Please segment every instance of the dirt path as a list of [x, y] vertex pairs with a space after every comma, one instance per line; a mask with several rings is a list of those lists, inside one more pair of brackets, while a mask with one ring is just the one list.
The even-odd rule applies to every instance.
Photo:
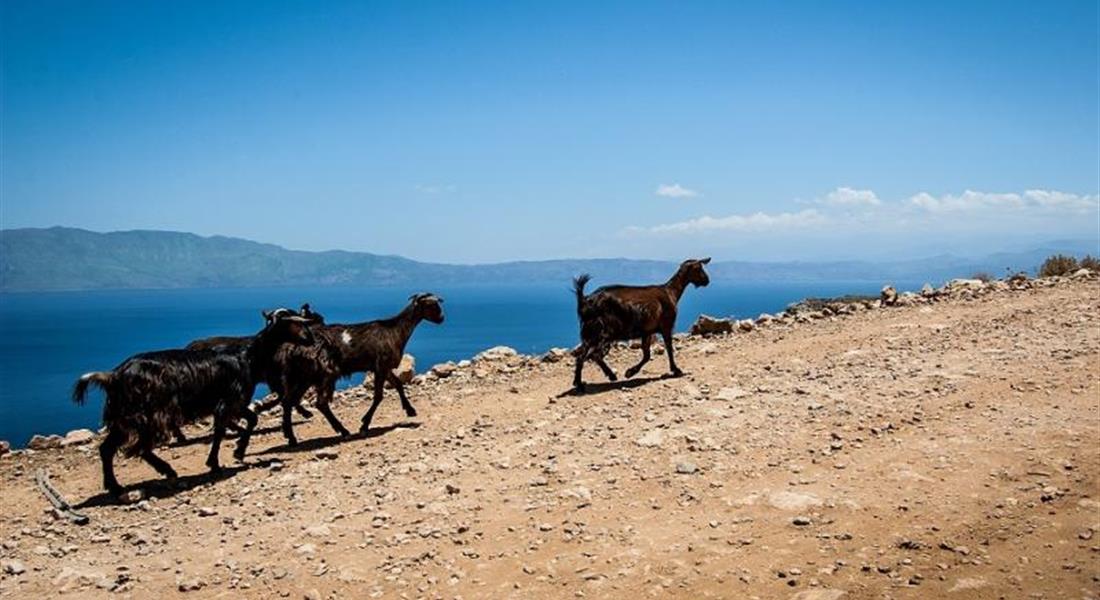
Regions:
[[[273, 414], [263, 419], [244, 467], [213, 483], [203, 475], [204, 443], [162, 451], [181, 474], [182, 490], [162, 484], [145, 464], [122, 460], [118, 475], [124, 485], [152, 481], [153, 498], [132, 506], [102, 505], [94, 445], [0, 459], [4, 506], [0, 512], [0, 596], [35, 598], [69, 593], [72, 597], [399, 597], [416, 598], [687, 597], [835, 599], [868, 598], [1100, 598], [1100, 283], [1075, 281], [1050, 288], [836, 317], [719, 338], [679, 340], [678, 358], [688, 377], [657, 380], [667, 363], [658, 355], [632, 384], [598, 387], [586, 397], [560, 396], [571, 380], [570, 364], [514, 360], [463, 368], [450, 378], [409, 388], [421, 417], [406, 420], [392, 391], [375, 419], [376, 433], [367, 439], [337, 440], [320, 417], [297, 426], [302, 446], [285, 448]], [[32, 482], [37, 467], [47, 467], [70, 500], [91, 499], [90, 524], [82, 527], [53, 518]], [[338, 416], [351, 425], [365, 410], [362, 392], [353, 389], [338, 399]], [[637, 358], [624, 350], [610, 360], [619, 373]]]

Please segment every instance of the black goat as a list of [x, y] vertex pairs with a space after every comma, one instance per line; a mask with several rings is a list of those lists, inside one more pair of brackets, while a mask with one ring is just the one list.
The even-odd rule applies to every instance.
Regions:
[[311, 386], [317, 389], [316, 407], [326, 418], [333, 429], [343, 437], [351, 434], [332, 412], [330, 406], [337, 379], [361, 372], [371, 372], [374, 376], [374, 394], [372, 404], [362, 419], [360, 431], [366, 432], [383, 395], [384, 385], [388, 381], [396, 388], [405, 412], [409, 417], [416, 416], [415, 409], [408, 400], [403, 384], [392, 374], [403, 356], [405, 347], [416, 326], [424, 319], [439, 325], [444, 321], [441, 299], [432, 294], [423, 293], [412, 296], [406, 308], [392, 318], [354, 324], [330, 324], [315, 329], [316, 342], [309, 346], [284, 346], [275, 358], [283, 378], [280, 396], [283, 406], [283, 432], [289, 444], [297, 444], [291, 423], [289, 410]]
[[[221, 348], [242, 348], [252, 340], [252, 336], [216, 336], [193, 341], [187, 345], [186, 349], [191, 350]], [[305, 318], [311, 326], [324, 325], [324, 316], [312, 310], [311, 305], [305, 302], [297, 313], [300, 317]], [[271, 365], [267, 372], [263, 373], [257, 383], [266, 383], [271, 387], [273, 381], [276, 386], [281, 382], [277, 361]], [[278, 390], [272, 389], [278, 396], [272, 400], [260, 403], [256, 408], [255, 413], [261, 413], [279, 405]], [[294, 409], [303, 417], [309, 419], [313, 414], [300, 403], [295, 404]], [[187, 437], [178, 429], [174, 434], [177, 442], [185, 442]], [[282, 314], [288, 314], [294, 312], [287, 309], [279, 309], [268, 314], [269, 316], [278, 312]], [[235, 423], [229, 423], [227, 427], [240, 431]]]
[[677, 315], [677, 304], [688, 284], [699, 287], [708, 285], [709, 279], [703, 267], [710, 262], [710, 258], [698, 260], [685, 260], [674, 275], [663, 285], [633, 286], [614, 285], [601, 287], [586, 296], [584, 289], [591, 276], [584, 274], [574, 279], [574, 289], [581, 328], [581, 345], [576, 351], [574, 385], [577, 392], [583, 392], [582, 370], [585, 360], [593, 360], [612, 382], [618, 379], [604, 359], [614, 341], [642, 338], [642, 360], [624, 373], [627, 378], [634, 376], [650, 359], [650, 347], [654, 334], [661, 333], [666, 349], [671, 373], [676, 376], [683, 375], [675, 363], [672, 337]]
[[227, 346], [195, 350], [177, 349], [138, 354], [126, 360], [112, 371], [86, 373], [76, 382], [73, 392], [74, 403], [83, 404], [89, 384], [97, 384], [107, 394], [102, 418], [108, 433], [99, 448], [103, 472], [103, 485], [110, 494], [119, 495], [123, 491], [114, 474], [113, 459], [119, 448], [128, 456], [140, 456], [159, 473], [169, 478], [176, 478], [176, 473], [169, 464], [154, 454], [152, 449], [166, 442], [180, 425], [212, 414], [215, 418], [212, 446], [206, 463], [212, 471], [220, 470], [219, 451], [228, 421], [240, 418], [247, 420], [246, 429], [238, 441], [234, 455], [239, 461], [243, 458], [257, 419], [248, 408], [257, 382], [270, 366], [274, 353], [284, 343], [312, 343], [313, 339], [307, 320], [286, 309], [263, 314], [268, 322], [262, 330], [242, 346]]

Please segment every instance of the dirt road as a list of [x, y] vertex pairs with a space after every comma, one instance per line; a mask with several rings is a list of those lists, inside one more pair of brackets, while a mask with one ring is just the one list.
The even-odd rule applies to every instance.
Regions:
[[[128, 507], [103, 502], [95, 445], [0, 458], [3, 503], [0, 509], [0, 596], [263, 598], [395, 597], [412, 598], [698, 597], [831, 599], [878, 598], [1097, 598], [1100, 591], [1100, 284], [1094, 281], [926, 305], [874, 310], [716, 338], [690, 338], [677, 342], [684, 379], [658, 379], [668, 364], [658, 355], [633, 382], [596, 386], [585, 396], [559, 396], [571, 382], [571, 365], [513, 358], [474, 364], [447, 378], [409, 388], [420, 417], [407, 419], [392, 391], [375, 419], [371, 437], [339, 440], [319, 416], [297, 426], [301, 446], [285, 448], [274, 414], [264, 417], [244, 468], [231, 469], [217, 482], [203, 476], [204, 442], [161, 451], [183, 476], [173, 488], [141, 462], [119, 461], [122, 484], [151, 483], [152, 498]], [[37, 467], [46, 467], [69, 500], [90, 502], [86, 527], [55, 519], [32, 482]], [[352, 389], [337, 400], [337, 415], [353, 425], [366, 408], [362, 392]], [[637, 351], [619, 351], [610, 361], [619, 373], [636, 359]], [[586, 379], [604, 381], [594, 368]]]

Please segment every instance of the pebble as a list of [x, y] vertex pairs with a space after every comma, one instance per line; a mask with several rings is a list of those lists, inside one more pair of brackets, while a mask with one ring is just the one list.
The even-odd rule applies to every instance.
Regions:
[[675, 470], [677, 474], [693, 474], [698, 471], [698, 467], [694, 464], [690, 462], [680, 462], [675, 465]]
[[810, 518], [805, 516], [797, 516], [792, 519], [792, 523], [797, 526], [809, 526], [812, 522]]

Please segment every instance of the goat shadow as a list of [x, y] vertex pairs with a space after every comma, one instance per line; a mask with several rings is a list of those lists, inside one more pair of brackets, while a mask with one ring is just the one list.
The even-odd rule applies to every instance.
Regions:
[[578, 391], [575, 387], [571, 387], [558, 394], [557, 398], [563, 398], [571, 396], [580, 396], [593, 395], [613, 390], [624, 389], [630, 389], [638, 387], [661, 380], [679, 378], [683, 375], [678, 376], [669, 373], [658, 376], [650, 376], [595, 383], [586, 383], [584, 392]]
[[338, 435], [309, 439], [292, 446], [285, 444], [268, 448], [256, 454], [263, 455], [279, 453], [295, 453], [308, 452], [359, 440], [363, 440], [381, 436], [389, 433], [398, 429], [417, 429], [422, 425], [418, 422], [404, 422], [380, 427], [372, 427], [366, 432], [356, 432], [346, 437]]
[[[180, 476], [172, 480], [166, 479], [155, 479], [125, 487], [126, 491], [138, 489], [143, 491], [145, 499], [154, 498], [168, 498], [203, 485], [214, 483], [229, 479], [246, 470], [255, 467], [265, 468], [273, 463], [274, 459], [264, 459], [251, 463], [244, 463], [231, 466], [222, 466], [219, 471]], [[105, 491], [86, 499], [72, 508], [76, 510], [90, 508], [110, 506], [124, 506], [128, 504], [117, 497]]]
[[[167, 446], [171, 448], [180, 448], [192, 445], [201, 444], [208, 444], [213, 440], [212, 424], [210, 430], [201, 435], [194, 435], [183, 441], [174, 440]], [[252, 436], [281, 432], [281, 424], [277, 424], [263, 427], [258, 427], [252, 431]], [[226, 440], [240, 438], [240, 432], [232, 431], [227, 429], [224, 439]], [[296, 426], [311, 422], [311, 420], [296, 420], [292, 422]]]

